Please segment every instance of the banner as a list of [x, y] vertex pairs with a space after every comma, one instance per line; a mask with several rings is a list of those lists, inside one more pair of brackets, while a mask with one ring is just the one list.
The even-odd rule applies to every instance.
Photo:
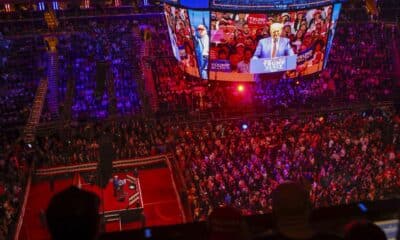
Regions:
[[265, 73], [269, 73], [286, 71], [295, 69], [296, 67], [296, 62], [297, 56], [295, 55], [293, 56], [288, 56], [272, 58], [256, 59], [251, 60], [250, 65], [250, 73], [256, 74]]
[[314, 46], [307, 49], [302, 52], [299, 53], [297, 59], [297, 64], [299, 65], [303, 64], [308, 61], [312, 59], [313, 57], [314, 47]]
[[211, 71], [228, 72], [232, 71], [231, 70], [231, 68], [229, 60], [215, 60], [211, 62]]

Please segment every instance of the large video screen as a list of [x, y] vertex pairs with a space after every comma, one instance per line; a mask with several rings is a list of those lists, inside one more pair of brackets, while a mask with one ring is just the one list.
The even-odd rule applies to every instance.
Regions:
[[297, 11], [262, 13], [236, 13], [211, 11], [211, 26], [209, 68], [209, 78], [213, 80], [234, 81], [254, 81], [257, 77], [268, 73], [281, 71], [288, 77], [297, 77], [315, 73], [322, 70], [324, 61], [332, 14], [332, 5], [319, 8]]
[[195, 54], [195, 45], [193, 40], [193, 36], [194, 32], [191, 27], [187, 9], [183, 8], [176, 7], [168, 4], [164, 4], [164, 9], [169, 33], [174, 56], [180, 63], [183, 70], [189, 74], [194, 76], [199, 77], [199, 69], [197, 61]]

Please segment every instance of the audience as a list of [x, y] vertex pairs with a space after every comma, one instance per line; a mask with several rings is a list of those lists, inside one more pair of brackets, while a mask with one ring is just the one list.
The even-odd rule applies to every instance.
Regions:
[[231, 196], [233, 206], [241, 209], [244, 215], [269, 212], [271, 207], [271, 192], [280, 183], [287, 180], [301, 181], [307, 183], [311, 189], [311, 197], [314, 208], [367, 200], [378, 200], [390, 195], [398, 183], [397, 178], [393, 178], [398, 168], [398, 142], [393, 145], [393, 136], [387, 135], [388, 130], [394, 126], [392, 113], [377, 110], [371, 113], [334, 113], [316, 117], [296, 117], [277, 119], [265, 119], [246, 121], [248, 129], [241, 129], [242, 121], [226, 121], [214, 124], [209, 122], [199, 127], [191, 129], [187, 127], [180, 129], [182, 135], [176, 139], [176, 157], [187, 179], [189, 199], [192, 205], [193, 213], [196, 220], [204, 220], [212, 210], [222, 204], [227, 193]]
[[[134, 21], [118, 18], [96, 18], [61, 21], [58, 49], [59, 105], [67, 102], [67, 82], [74, 78], [74, 93], [71, 102], [72, 120], [96, 120], [108, 117], [112, 106], [110, 100], [114, 93], [111, 88], [106, 88], [104, 93], [96, 91], [96, 63], [102, 61], [109, 62], [115, 92], [117, 116], [131, 116], [103, 124], [91, 122], [68, 126], [63, 130], [51, 135], [38, 137], [36, 152], [22, 142], [19, 129], [26, 124], [39, 80], [49, 67], [42, 34], [49, 31], [43, 21], [20, 21], [16, 24], [0, 23], [0, 40], [7, 39], [8, 49], [1, 49], [0, 67], [2, 88], [0, 94], [0, 240], [11, 235], [18, 216], [31, 160], [45, 167], [98, 161], [99, 144], [96, 134], [106, 128], [111, 129], [113, 147], [116, 151], [117, 159], [127, 159], [173, 152], [188, 185], [187, 195], [195, 221], [206, 220], [213, 210], [228, 203], [241, 211], [241, 215], [265, 213], [273, 210], [278, 222], [278, 235], [291, 239], [295, 237], [310, 238], [315, 234], [305, 225], [292, 232], [281, 218], [288, 209], [281, 210], [274, 199], [283, 187], [273, 192], [277, 186], [289, 180], [301, 182], [310, 191], [311, 205], [288, 210], [304, 210], [300, 220], [305, 224], [308, 207], [321, 207], [367, 200], [377, 200], [392, 196], [399, 185], [399, 114], [391, 109], [375, 109], [365, 112], [357, 109], [347, 112], [313, 116], [269, 117], [255, 119], [204, 121], [199, 123], [171, 122], [131, 117], [145, 110], [144, 98], [156, 96], [156, 104], [161, 113], [215, 111], [227, 109], [232, 92], [232, 85], [209, 83], [184, 74], [181, 67], [173, 58], [169, 46], [169, 37], [163, 16]], [[399, 37], [382, 22], [348, 23], [349, 19], [367, 20], [367, 15], [346, 7], [343, 16], [344, 21], [338, 24], [327, 68], [319, 74], [295, 79], [281, 79], [277, 81], [258, 81], [249, 85], [250, 102], [261, 109], [272, 108], [313, 109], [317, 106], [350, 105], [361, 102], [375, 103], [391, 99], [394, 95], [394, 80], [389, 73], [395, 68], [392, 64], [392, 37]], [[60, 196], [85, 195], [80, 190], [70, 189], [56, 197], [50, 205], [47, 214], [54, 239], [76, 238], [65, 235], [60, 238], [60, 227], [55, 219], [61, 217], [76, 218], [81, 216], [67, 216], [55, 209], [62, 201]], [[156, 92], [143, 94], [140, 66], [144, 63], [142, 56], [159, 56], [146, 59], [152, 67]], [[374, 225], [361, 223], [349, 227], [345, 239], [356, 239], [368, 230], [371, 236], [382, 237]], [[50, 114], [47, 102], [41, 122], [57, 120]], [[82, 233], [88, 239], [95, 235], [97, 224], [87, 236]], [[243, 123], [248, 125], [247, 129], [240, 128]], [[354, 1], [355, 9], [359, 3]], [[390, 5], [394, 1], [385, 1]]]
[[215, 83], [211, 86], [192, 79], [192, 77], [183, 75], [179, 64], [174, 64], [174, 59], [163, 59], [155, 60], [154, 68], [157, 72], [156, 81], [158, 88], [158, 96], [161, 110], [168, 112], [182, 109], [199, 110], [207, 111], [211, 110], [226, 111], [234, 106], [248, 106], [249, 102], [263, 111], [273, 108], [310, 108], [342, 105], [346, 102], [350, 104], [391, 100], [395, 93], [393, 92], [394, 80], [391, 73], [393, 69], [392, 58], [393, 45], [389, 43], [396, 32], [392, 32], [392, 27], [380, 22], [366, 22], [350, 24], [343, 22], [338, 24], [329, 57], [327, 68], [320, 73], [295, 79], [288, 78], [277, 81], [265, 80], [246, 85], [246, 95], [250, 96], [251, 100], [234, 101], [236, 86], [231, 84]]
[[[14, 233], [14, 227], [19, 215], [21, 204], [23, 200], [29, 165], [32, 158], [21, 140], [21, 127], [26, 124], [33, 101], [36, 88], [43, 71], [42, 58], [44, 51], [43, 39], [39, 36], [21, 36], [23, 37], [7, 39], [7, 47], [0, 58], [0, 80], [1, 84], [0, 97], [0, 202], [0, 239], [5, 239]], [[15, 29], [2, 23], [0, 32], [7, 33], [7, 29]], [[25, 68], [20, 68], [22, 64]], [[4, 38], [9, 37], [5, 34]]]
[[28, 171], [31, 160], [31, 156], [24, 148], [23, 144], [15, 144], [15, 136], [19, 136], [17, 132], [7, 132], [7, 135], [2, 135], [0, 148], [2, 151], [0, 155], [0, 239], [5, 239], [8, 235], [13, 234], [15, 224], [18, 219], [20, 207], [23, 200]]
[[[74, 79], [75, 83], [74, 97], [72, 103], [72, 119], [101, 119], [107, 117], [111, 107], [116, 107], [117, 115], [131, 115], [139, 112], [140, 108], [140, 103], [137, 86], [137, 78], [135, 70], [135, 64], [140, 60], [137, 54], [138, 49], [136, 43], [140, 39], [135, 39], [133, 32], [134, 26], [131, 21], [127, 20], [114, 19], [110, 21], [106, 19], [100, 19], [96, 20], [88, 20], [77, 22], [67, 24], [67, 28], [72, 33], [59, 36], [58, 53], [59, 57], [60, 77], [61, 82], [60, 91], [62, 95], [66, 95], [67, 87], [66, 85], [69, 80]], [[101, 89], [98, 85], [101, 80], [97, 78], [96, 72], [98, 67], [99, 62], [107, 62], [110, 64], [109, 73], [110, 78], [105, 80], [113, 83], [114, 89], [110, 89], [108, 82], [104, 83], [105, 88]], [[116, 102], [116, 106], [111, 106], [110, 100], [112, 96], [111, 94], [115, 94]], [[69, 66], [71, 69], [64, 72], [65, 66]]]
[[[99, 144], [96, 134], [104, 128], [110, 128], [112, 135], [112, 142], [118, 159], [128, 159], [153, 155], [174, 151], [177, 161], [189, 187], [188, 197], [196, 220], [204, 220], [213, 209], [224, 204], [225, 200], [229, 198], [233, 206], [240, 209], [244, 215], [270, 212], [271, 208], [271, 192], [278, 184], [287, 180], [302, 181], [310, 187], [313, 206], [318, 207], [328, 206], [366, 200], [377, 200], [392, 195], [398, 183], [396, 170], [400, 167], [398, 163], [400, 145], [397, 134], [399, 115], [392, 110], [375, 109], [374, 111], [333, 113], [314, 116], [293, 116], [289, 118], [267, 118], [243, 120], [227, 120], [220, 122], [202, 122], [198, 124], [179, 124], [174, 122], [127, 120], [115, 121], [108, 124], [88, 124], [65, 129], [66, 134], [61, 133], [39, 138], [38, 144], [41, 151], [46, 154], [41, 155], [39, 165], [50, 166], [74, 164], [97, 161]], [[243, 123], [248, 125], [247, 129], [240, 128]]]

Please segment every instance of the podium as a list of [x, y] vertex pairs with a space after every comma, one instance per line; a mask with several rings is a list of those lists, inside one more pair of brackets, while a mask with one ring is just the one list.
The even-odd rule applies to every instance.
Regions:
[[250, 73], [254, 74], [267, 73], [272, 73], [291, 70], [296, 69], [297, 63], [297, 55], [292, 55], [294, 56], [286, 56], [271, 58], [266, 58], [252, 59], [250, 62]]

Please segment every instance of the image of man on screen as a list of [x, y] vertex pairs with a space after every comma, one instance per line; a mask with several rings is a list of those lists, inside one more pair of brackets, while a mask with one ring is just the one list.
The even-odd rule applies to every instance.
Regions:
[[286, 56], [291, 56], [295, 55], [293, 50], [291, 47], [289, 38], [281, 37], [283, 26], [283, 24], [279, 23], [273, 23], [270, 27], [270, 33], [271, 37], [260, 39], [253, 55], [253, 59], [266, 58], [272, 58]]
[[201, 56], [199, 66], [200, 64], [200, 72], [201, 76], [204, 80], [208, 78], [207, 73], [208, 67], [209, 47], [209, 38], [208, 33], [206, 27], [202, 24], [201, 24], [197, 26], [198, 37], [195, 33], [194, 36], [197, 42], [200, 47]]
[[237, 67], [237, 71], [240, 73], [249, 73], [250, 71], [250, 62], [252, 55], [252, 49], [248, 48], [247, 47], [244, 51], [244, 55], [243, 60], [238, 63]]

